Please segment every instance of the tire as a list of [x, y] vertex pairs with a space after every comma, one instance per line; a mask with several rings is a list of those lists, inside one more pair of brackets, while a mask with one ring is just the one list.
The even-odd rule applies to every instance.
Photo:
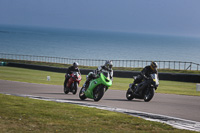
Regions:
[[133, 92], [129, 87], [126, 93], [126, 97], [128, 100], [132, 100], [134, 97]]
[[153, 97], [155, 92], [153, 91], [155, 91], [154, 88], [150, 88], [148, 89], [147, 89], [144, 96], [144, 100], [145, 102], [149, 102]]
[[106, 90], [103, 88], [106, 88], [102, 85], [98, 85], [100, 86], [95, 87], [93, 91], [93, 93], [94, 101], [98, 101], [102, 98], [104, 94], [104, 90]]
[[77, 92], [78, 87], [78, 83], [76, 82], [74, 82], [74, 86], [72, 90], [72, 93], [75, 95]]
[[85, 88], [82, 87], [79, 93], [79, 97], [81, 100], [85, 100], [87, 98], [84, 93], [83, 90]]
[[65, 87], [65, 82], [64, 84], [64, 93], [67, 94], [69, 93], [69, 88], [67, 87]]

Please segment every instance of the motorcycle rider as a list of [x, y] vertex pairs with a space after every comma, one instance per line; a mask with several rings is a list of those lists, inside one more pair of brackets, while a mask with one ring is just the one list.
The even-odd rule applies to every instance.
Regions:
[[68, 67], [67, 72], [65, 76], [64, 87], [66, 87], [66, 85], [70, 77], [70, 74], [72, 74], [72, 72], [75, 72], [73, 71], [81, 73], [80, 72], [80, 71], [78, 67], [79, 64], [76, 62], [74, 62], [72, 66]]
[[[131, 89], [133, 90], [135, 88], [135, 84], [137, 84], [141, 83], [143, 79], [147, 79], [151, 76], [149, 75], [154, 73], [158, 74], [157, 67], [158, 67], [157, 62], [151, 62], [151, 64], [143, 68], [143, 70], [141, 72], [136, 78], [133, 83]], [[138, 95], [138, 92], [141, 90], [139, 89], [141, 88], [137, 87], [135, 92], [133, 93], [136, 95]]]
[[99, 66], [94, 72], [89, 72], [89, 73], [86, 80], [85, 84], [83, 86], [85, 89], [85, 91], [88, 87], [91, 80], [97, 78], [97, 75], [102, 72], [109, 72], [110, 78], [113, 82], [113, 72], [112, 68], [113, 64], [112, 61], [108, 60], [107, 60], [103, 66]]

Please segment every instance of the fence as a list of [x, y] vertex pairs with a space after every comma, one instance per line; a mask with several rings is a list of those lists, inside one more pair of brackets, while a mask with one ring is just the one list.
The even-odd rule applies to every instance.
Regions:
[[[106, 60], [92, 59], [78, 59], [66, 58], [58, 57], [40, 56], [28, 55], [10, 54], [0, 53], [0, 59], [7, 59], [16, 60], [31, 61], [35, 61], [51, 63], [70, 64], [72, 64], [73, 62], [77, 62], [80, 64], [78, 65], [87, 66], [99, 66], [105, 63]], [[158, 69], [164, 69], [183, 70], [195, 70], [199, 71], [200, 64], [195, 63], [191, 62], [173, 61], [156, 61], [158, 64]], [[138, 68], [142, 68], [145, 66], [150, 64], [151, 62], [152, 61], [144, 60], [112, 60], [113, 62], [113, 67], [123, 67]]]

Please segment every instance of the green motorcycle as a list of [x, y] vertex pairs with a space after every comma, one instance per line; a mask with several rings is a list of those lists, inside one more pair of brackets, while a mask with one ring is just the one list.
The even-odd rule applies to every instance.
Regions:
[[83, 86], [80, 91], [79, 96], [81, 100], [85, 100], [86, 98], [90, 98], [95, 100], [93, 101], [98, 101], [102, 98], [104, 94], [107, 90], [112, 84], [112, 80], [110, 78], [110, 74], [107, 72], [102, 72], [97, 75], [97, 78], [91, 80], [89, 84], [89, 85], [85, 91], [85, 89]]

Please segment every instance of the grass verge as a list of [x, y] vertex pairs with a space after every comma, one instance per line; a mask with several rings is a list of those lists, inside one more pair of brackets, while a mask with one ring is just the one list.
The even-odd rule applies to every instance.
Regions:
[[176, 129], [168, 125], [162, 123], [147, 121], [137, 117], [133, 117], [125, 114], [108, 111], [101, 110], [93, 108], [84, 107], [76, 105], [59, 103], [47, 101], [36, 100], [32, 99], [13, 96], [5, 95], [0, 94], [0, 132], [52, 132], [93, 132], [97, 133], [100, 132], [104, 133], [111, 132], [119, 133], [138, 132], [178, 132], [187, 133], [192, 131]]

